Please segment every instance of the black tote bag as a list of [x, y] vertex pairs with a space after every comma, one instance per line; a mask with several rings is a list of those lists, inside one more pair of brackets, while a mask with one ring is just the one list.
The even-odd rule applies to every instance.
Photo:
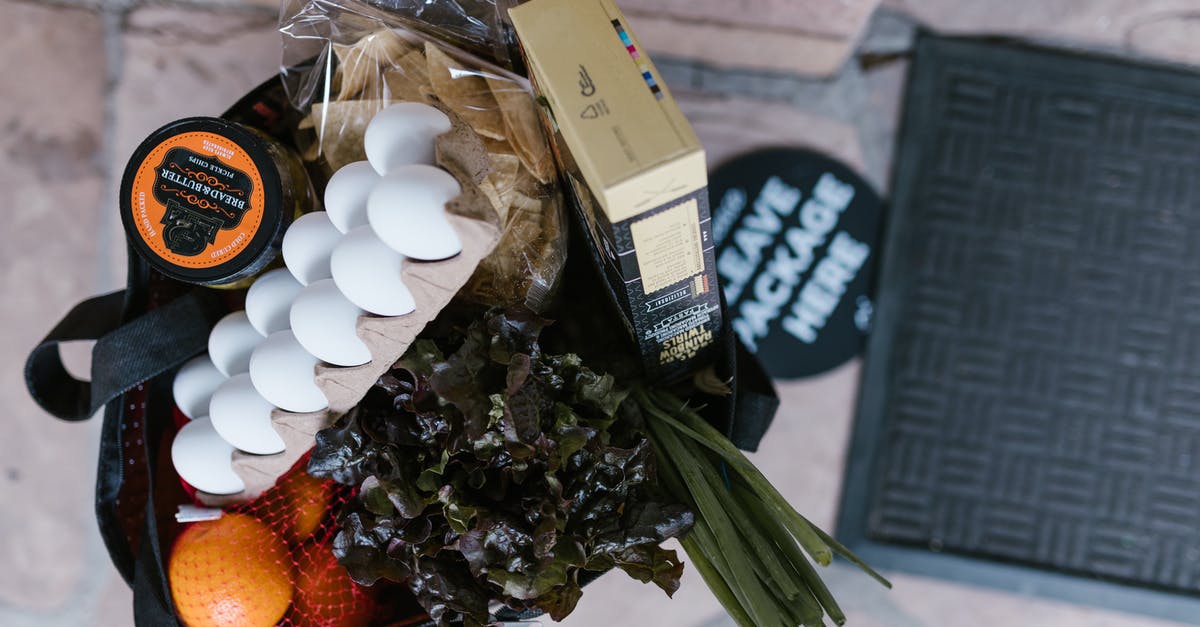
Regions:
[[[66, 421], [84, 421], [103, 409], [95, 504], [98, 527], [114, 566], [134, 591], [134, 616], [137, 627], [179, 627], [166, 575], [166, 559], [179, 527], [173, 517], [176, 506], [187, 501], [169, 460], [170, 440], [173, 434], [171, 383], [179, 366], [207, 350], [208, 332], [225, 313], [241, 307], [239, 293], [188, 286], [163, 277], [150, 267], [131, 249], [125, 290], [88, 299], [75, 306], [31, 352], [26, 362], [25, 379], [30, 394], [47, 413]], [[721, 379], [732, 382], [732, 395], [711, 398], [705, 410], [707, 418], [742, 449], [755, 450], [780, 404], [772, 384], [757, 360], [738, 342], [725, 319], [716, 371]], [[286, 141], [288, 106], [281, 81], [273, 77], [234, 105], [223, 117], [257, 128]], [[75, 379], [63, 365], [58, 349], [61, 342], [94, 340], [90, 383]], [[537, 614], [500, 611], [497, 620], [522, 620]], [[589, 257], [578, 245], [571, 256], [578, 259]], [[596, 285], [607, 285], [596, 274], [592, 278]], [[576, 267], [592, 266], [577, 260]]]

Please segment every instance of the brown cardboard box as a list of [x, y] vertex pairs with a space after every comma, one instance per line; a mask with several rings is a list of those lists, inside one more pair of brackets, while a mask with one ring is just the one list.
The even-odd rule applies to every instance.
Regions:
[[705, 155], [700, 142], [612, 0], [534, 0], [509, 11], [536, 88], [546, 102], [557, 151], [575, 197], [575, 205], [651, 376], [664, 379], [681, 376], [708, 363], [721, 320], [708, 205]]

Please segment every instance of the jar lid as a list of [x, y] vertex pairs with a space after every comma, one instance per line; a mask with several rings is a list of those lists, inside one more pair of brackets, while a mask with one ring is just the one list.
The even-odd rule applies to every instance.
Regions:
[[232, 282], [265, 265], [277, 254], [277, 244], [286, 223], [279, 167], [265, 138], [237, 124], [217, 118], [197, 117], [175, 121], [155, 131], [136, 149], [124, 172], [120, 193], [120, 206], [126, 235], [134, 248], [149, 264], [171, 278], [190, 283], [208, 285]]

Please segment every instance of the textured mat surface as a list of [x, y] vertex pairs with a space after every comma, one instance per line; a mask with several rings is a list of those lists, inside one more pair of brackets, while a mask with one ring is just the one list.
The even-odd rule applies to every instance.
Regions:
[[[840, 529], [853, 545], [888, 567], [999, 584], [1180, 618], [1200, 619], [1200, 611], [1181, 595], [1200, 591], [1200, 78], [1189, 73], [1004, 45], [926, 37], [919, 42], [909, 86], [873, 330], [843, 503]], [[1132, 586], [1161, 593], [1144, 597], [1118, 590]], [[1035, 569], [1060, 575], [1036, 578]]]

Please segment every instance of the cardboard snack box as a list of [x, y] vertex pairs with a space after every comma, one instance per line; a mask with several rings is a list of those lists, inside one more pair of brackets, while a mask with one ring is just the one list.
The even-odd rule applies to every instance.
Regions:
[[545, 102], [558, 156], [589, 241], [594, 248], [650, 377], [658, 379], [679, 378], [711, 362], [721, 315], [708, 199], [705, 153], [696, 136], [617, 7], [609, 0], [535, 0], [509, 10], [535, 88]]

